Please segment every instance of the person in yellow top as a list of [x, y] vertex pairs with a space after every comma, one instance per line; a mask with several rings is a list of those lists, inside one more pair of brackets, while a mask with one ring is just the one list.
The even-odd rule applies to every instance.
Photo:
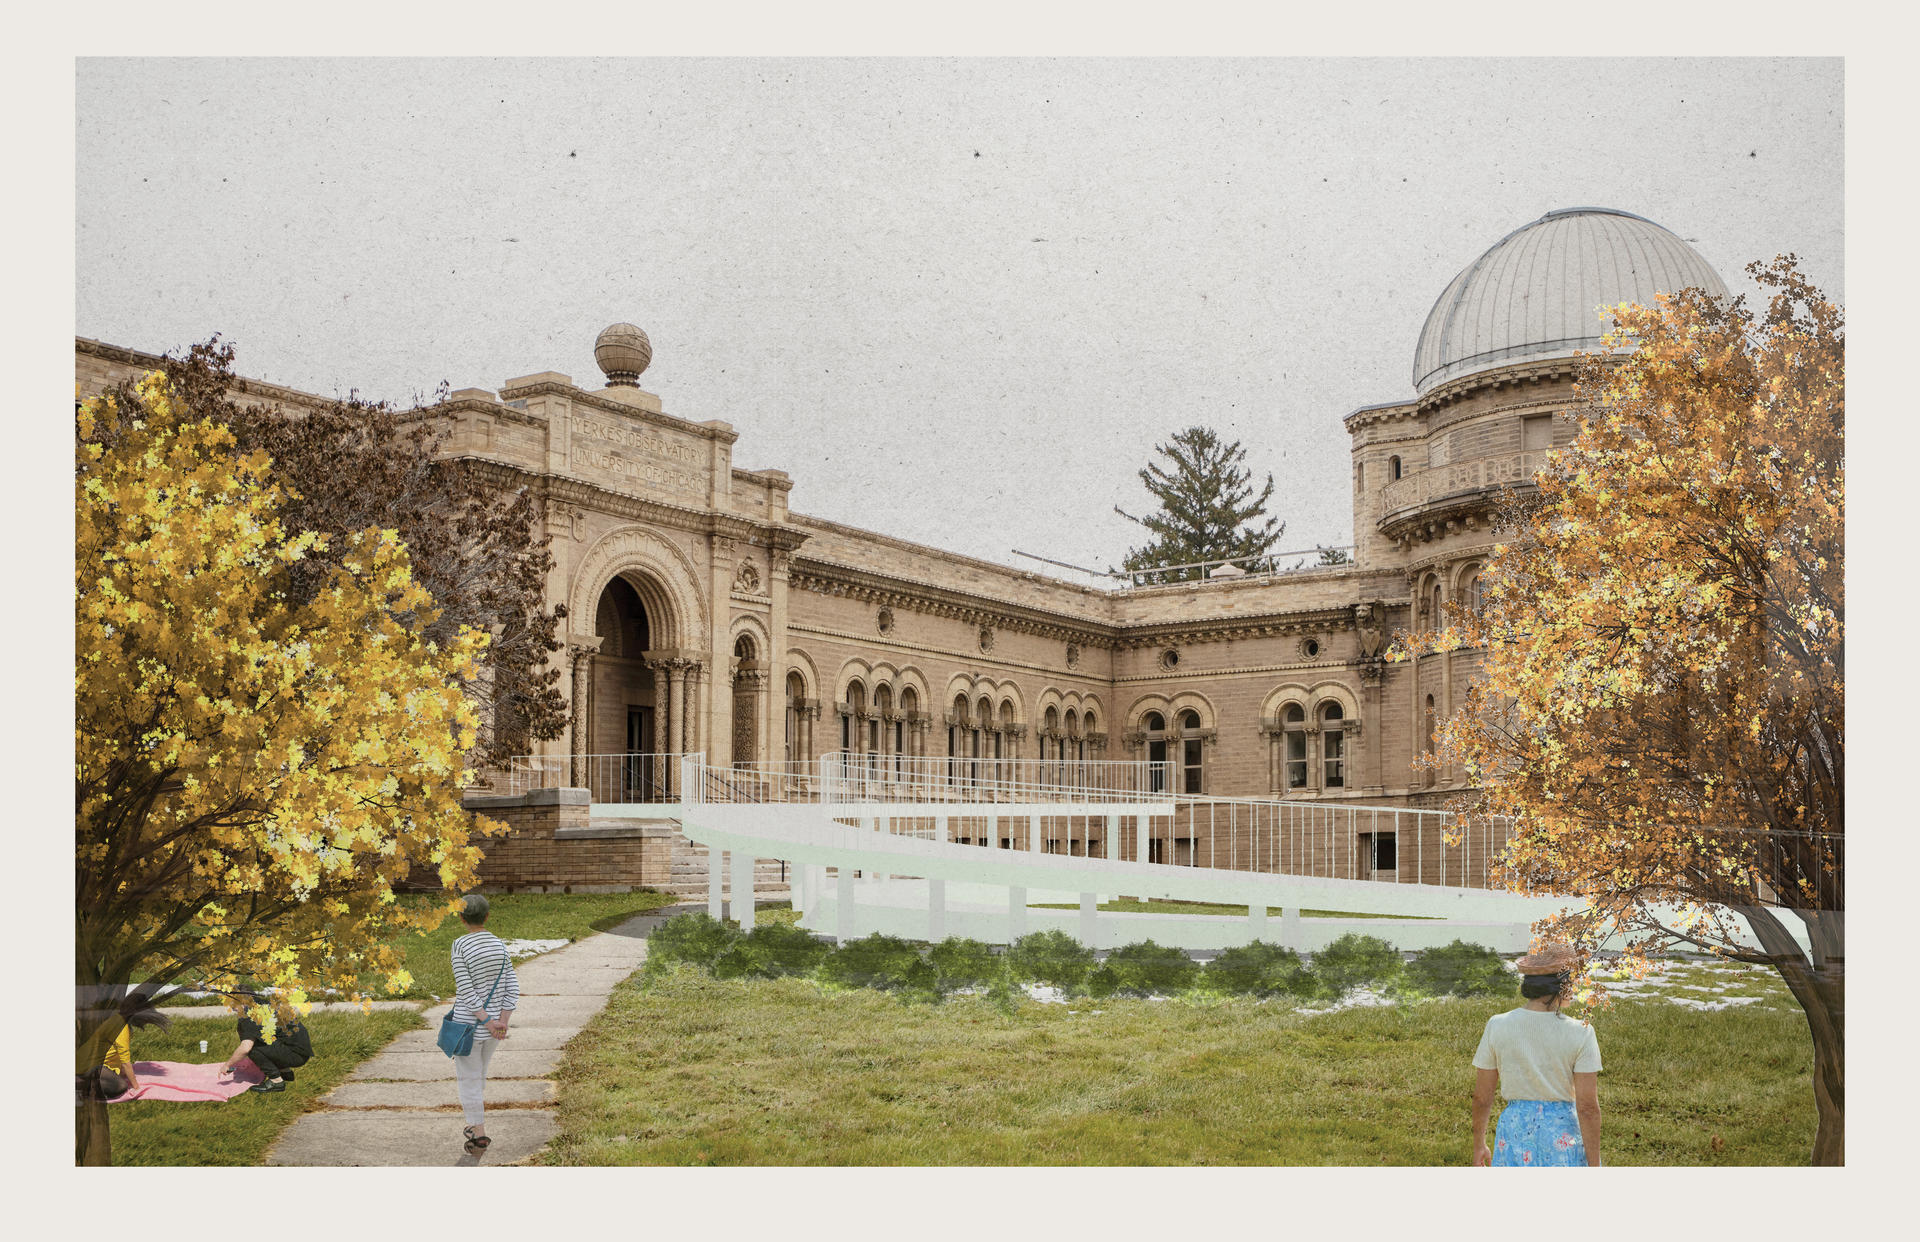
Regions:
[[135, 1072], [130, 1043], [131, 1026], [124, 1026], [103, 1058], [103, 1067], [114, 1072], [124, 1079], [128, 1091], [138, 1090], [141, 1085]]

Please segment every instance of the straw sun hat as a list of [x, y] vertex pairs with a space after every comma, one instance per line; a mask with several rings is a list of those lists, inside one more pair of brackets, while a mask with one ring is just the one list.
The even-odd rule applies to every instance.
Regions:
[[1561, 940], [1540, 945], [1527, 955], [1519, 959], [1515, 964], [1518, 971], [1524, 975], [1553, 975], [1575, 970], [1578, 965], [1578, 958], [1571, 945]]

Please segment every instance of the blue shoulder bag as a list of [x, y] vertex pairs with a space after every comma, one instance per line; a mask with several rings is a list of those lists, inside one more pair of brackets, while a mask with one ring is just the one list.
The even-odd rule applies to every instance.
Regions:
[[[444, 1015], [437, 1036], [437, 1046], [450, 1057], [465, 1056], [471, 1053], [477, 1023], [464, 1023], [453, 1021], [453, 1007]], [[480, 1007], [483, 1011], [488, 1009], [508, 964], [504, 962], [487, 996]]]

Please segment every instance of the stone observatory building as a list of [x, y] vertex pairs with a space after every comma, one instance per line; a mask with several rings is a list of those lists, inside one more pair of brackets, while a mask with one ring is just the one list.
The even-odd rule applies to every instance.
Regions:
[[[654, 349], [640, 326], [613, 324], [593, 346], [604, 385], [549, 371], [455, 392], [432, 412], [450, 424], [449, 452], [489, 462], [541, 498], [555, 562], [548, 597], [569, 607], [562, 684], [572, 706], [569, 732], [528, 763], [604, 800], [672, 799], [677, 765], [657, 757], [704, 751], [714, 763], [800, 762], [843, 750], [891, 763], [912, 759], [1169, 760], [1181, 794], [1433, 807], [1462, 790], [1458, 773], [1418, 766], [1481, 659], [1466, 651], [1388, 665], [1381, 657], [1394, 632], [1436, 625], [1444, 600], [1471, 602], [1492, 541], [1487, 520], [1500, 488], [1528, 482], [1550, 448], [1569, 439], [1575, 355], [1600, 346], [1602, 307], [1696, 286], [1724, 296], [1722, 279], [1681, 238], [1641, 216], [1595, 207], [1552, 212], [1496, 241], [1441, 291], [1412, 350], [1411, 395], [1349, 412], [1354, 552], [1351, 563], [1286, 572], [1254, 564], [1197, 581], [1097, 589], [806, 516], [788, 509], [789, 475], [734, 466], [735, 425], [677, 415], [641, 386]], [[499, 887], [592, 889], [705, 883], [671, 822], [592, 826], [584, 795], [516, 793], [498, 776], [469, 800], [517, 826], [489, 855], [487, 879]], [[153, 365], [153, 356], [84, 339], [75, 344], [83, 395]], [[1390, 879], [1402, 856], [1389, 833], [1363, 843], [1371, 874]], [[319, 398], [250, 382], [246, 394], [296, 407]], [[1166, 861], [1183, 861], [1193, 842], [1172, 839]], [[1077, 853], [1087, 841], [1047, 842]]]

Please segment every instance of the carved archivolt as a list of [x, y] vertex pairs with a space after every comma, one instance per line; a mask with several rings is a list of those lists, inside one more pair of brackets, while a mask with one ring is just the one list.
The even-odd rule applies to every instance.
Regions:
[[592, 617], [600, 596], [616, 575], [630, 575], [648, 608], [654, 648], [705, 647], [704, 637], [708, 632], [708, 608], [699, 573], [689, 557], [671, 543], [643, 527], [625, 526], [606, 533], [591, 546], [574, 575], [569, 605], [571, 617]]

